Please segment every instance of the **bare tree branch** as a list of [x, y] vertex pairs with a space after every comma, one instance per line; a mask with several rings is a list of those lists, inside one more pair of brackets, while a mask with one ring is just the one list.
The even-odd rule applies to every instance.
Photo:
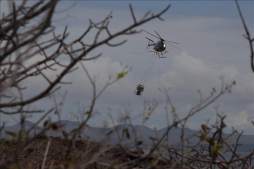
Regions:
[[249, 47], [250, 51], [250, 63], [252, 72], [254, 72], [254, 50], [253, 45], [254, 41], [254, 37], [251, 36], [253, 35], [251, 35], [247, 25], [244, 17], [241, 10], [238, 0], [235, 0], [235, 4], [237, 8], [237, 10], [241, 20], [245, 33], [244, 37], [245, 37], [248, 42]]

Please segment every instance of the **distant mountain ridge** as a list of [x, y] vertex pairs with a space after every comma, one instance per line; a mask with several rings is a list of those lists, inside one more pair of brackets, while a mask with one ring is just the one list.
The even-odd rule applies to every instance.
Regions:
[[[80, 133], [79, 138], [87, 139], [93, 141], [100, 142], [108, 144], [119, 144], [130, 147], [137, 146], [144, 148], [150, 147], [160, 138], [164, 135], [168, 128], [164, 128], [159, 130], [155, 130], [148, 127], [141, 125], [137, 125], [121, 124], [110, 128], [96, 127], [92, 127], [87, 125]], [[62, 120], [54, 123], [61, 126], [60, 130], [50, 130], [45, 133], [47, 136], [64, 138], [63, 131], [66, 133], [71, 133], [74, 129], [78, 127], [80, 123], [75, 121]], [[182, 129], [178, 128], [173, 128], [169, 133], [167, 142], [170, 144], [175, 145], [179, 144], [181, 140], [181, 135]], [[243, 144], [242, 151], [250, 151], [250, 149], [254, 149], [254, 135], [243, 135], [240, 140], [239, 144]], [[0, 138], [8, 138], [8, 134], [6, 134], [6, 131], [11, 132], [17, 132], [21, 127], [20, 123], [14, 125], [5, 127], [4, 131], [0, 134]], [[198, 131], [193, 130], [188, 128], [184, 129], [184, 130], [186, 138], [187, 137], [192, 139], [189, 140], [193, 143], [198, 141]], [[40, 132], [44, 128], [39, 126], [34, 127], [34, 123], [27, 120], [24, 124], [24, 128], [27, 130], [33, 127], [32, 135]]]

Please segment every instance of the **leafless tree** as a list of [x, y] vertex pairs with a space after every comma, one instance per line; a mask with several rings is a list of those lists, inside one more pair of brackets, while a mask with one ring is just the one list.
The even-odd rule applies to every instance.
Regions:
[[[34, 1], [22, 0], [20, 1], [6, 1], [9, 10], [2, 14], [0, 20], [0, 113], [5, 115], [34, 113], [38, 110], [28, 110], [27, 107], [32, 104], [51, 96], [55, 92], [60, 89], [62, 85], [69, 84], [63, 80], [68, 75], [79, 68], [80, 63], [92, 87], [93, 94], [89, 109], [84, 111], [87, 117], [76, 130], [73, 131], [72, 139], [74, 142], [79, 132], [86, 124], [93, 112], [96, 101], [107, 88], [122, 78], [127, 74], [126, 69], [119, 73], [112, 79], [100, 90], [97, 89], [96, 83], [82, 62], [88, 62], [99, 58], [103, 54], [98, 51], [96, 56], [90, 54], [97, 51], [101, 46], [116, 47], [126, 43], [126, 40], [120, 41], [116, 43], [112, 42], [123, 36], [133, 35], [142, 32], [136, 28], [150, 21], [156, 19], [162, 20], [161, 16], [170, 8], [170, 4], [158, 13], [153, 13], [149, 10], [142, 18], [137, 18], [131, 5], [129, 6], [132, 23], [114, 33], [109, 27], [113, 15], [110, 13], [101, 20], [97, 21], [89, 20], [89, 23], [82, 33], [77, 38], [70, 40], [71, 35], [67, 25], [62, 33], [56, 33], [53, 17], [56, 13], [56, 6], [61, 2], [58, 0], [42, 0]], [[43, 87], [35, 91], [30, 97], [25, 94], [31, 89], [30, 85], [31, 81], [38, 81], [42, 83]], [[56, 108], [45, 110], [38, 111], [43, 112], [42, 116], [37, 122], [37, 124], [43, 121], [49, 113], [54, 112]], [[0, 168], [6, 168], [15, 158], [10, 158], [6, 161], [0, 163]], [[17, 149], [17, 153], [34, 140], [29, 139]], [[50, 128], [57, 128], [57, 126], [46, 122], [42, 132]], [[22, 141], [22, 134], [18, 134], [18, 141]], [[88, 36], [93, 35], [93, 39], [87, 41]], [[21, 124], [25, 122], [25, 117], [21, 117]], [[71, 152], [71, 145], [70, 148], [67, 152]]]

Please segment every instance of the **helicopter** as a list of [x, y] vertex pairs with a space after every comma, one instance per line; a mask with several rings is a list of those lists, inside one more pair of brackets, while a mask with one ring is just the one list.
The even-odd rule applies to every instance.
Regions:
[[166, 43], [176, 44], [180, 44], [178, 42], [170, 41], [166, 40], [160, 36], [160, 34], [156, 31], [153, 32], [156, 34], [153, 34], [144, 30], [143, 31], [152, 36], [158, 39], [159, 40], [155, 41], [150, 38], [146, 37], [147, 41], [148, 39], [148, 43], [147, 47], [150, 48], [152, 48], [151, 52], [155, 53], [159, 58], [168, 58], [164, 56], [163, 55], [167, 53], [166, 47]]
[[137, 85], [136, 90], [136, 95], [141, 95], [144, 90], [144, 85], [140, 83], [140, 84]]

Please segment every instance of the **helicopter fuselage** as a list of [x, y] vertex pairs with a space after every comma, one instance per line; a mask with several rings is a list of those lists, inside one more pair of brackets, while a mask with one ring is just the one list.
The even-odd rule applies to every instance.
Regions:
[[163, 41], [159, 41], [153, 45], [155, 46], [153, 47], [154, 51], [158, 52], [162, 52], [166, 50], [166, 46], [164, 42]]

